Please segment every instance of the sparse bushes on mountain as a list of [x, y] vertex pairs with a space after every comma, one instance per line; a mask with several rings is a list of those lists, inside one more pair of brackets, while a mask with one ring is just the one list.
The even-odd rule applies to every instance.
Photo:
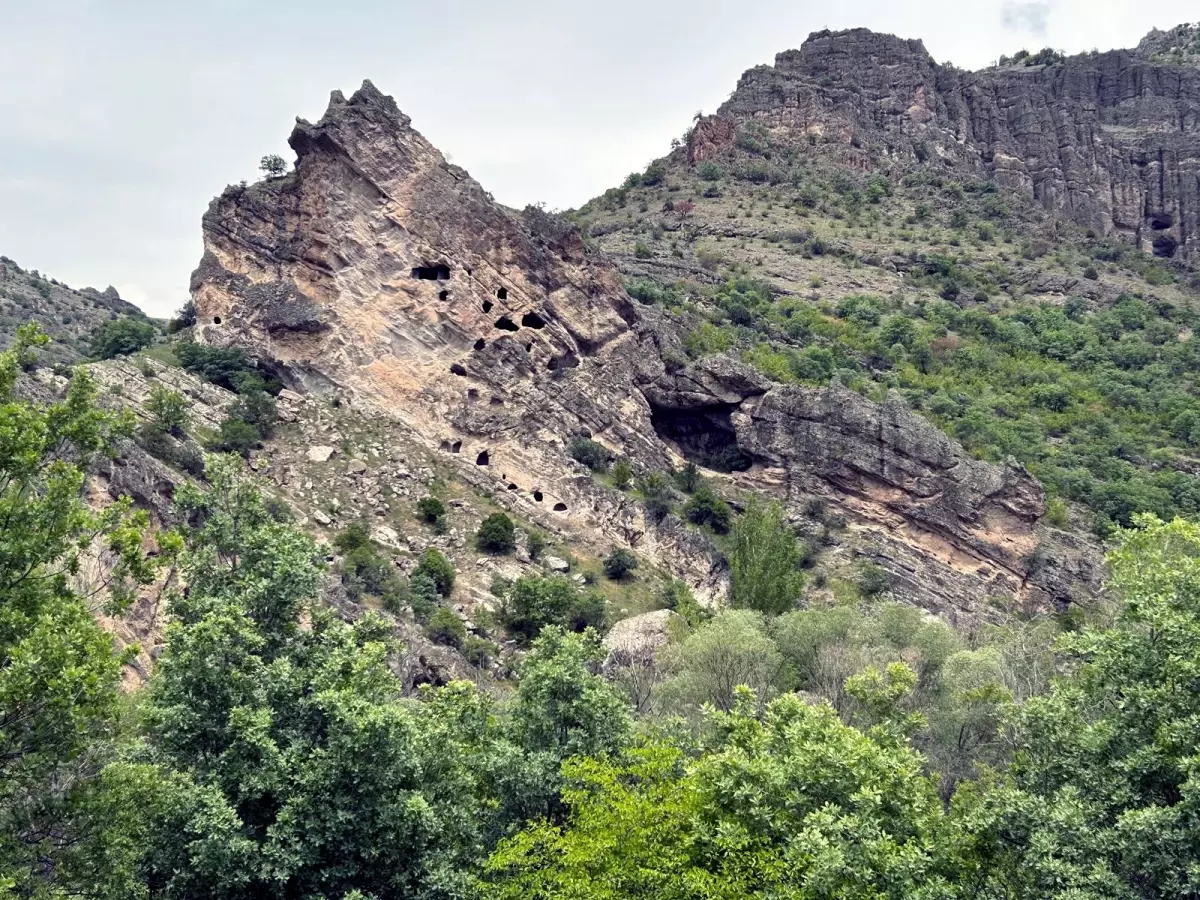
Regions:
[[132, 354], [148, 346], [153, 342], [156, 332], [154, 325], [147, 320], [123, 316], [103, 322], [94, 332], [91, 339], [91, 355], [99, 359], [109, 359], [119, 356]]
[[167, 331], [169, 335], [175, 334], [181, 330], [194, 326], [197, 320], [196, 308], [193, 300], [189, 299], [185, 303], [168, 322]]
[[268, 177], [279, 177], [287, 172], [288, 164], [282, 157], [276, 154], [270, 154], [261, 158], [259, 167], [261, 172]]

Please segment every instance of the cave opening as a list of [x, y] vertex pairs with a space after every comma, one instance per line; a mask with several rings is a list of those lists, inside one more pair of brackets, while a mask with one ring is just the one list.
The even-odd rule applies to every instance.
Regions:
[[493, 308], [493, 303], [489, 300], [484, 300], [482, 304], [482, 309], [485, 314], [490, 312]]
[[479, 338], [474, 342], [473, 349], [476, 351], [481, 351], [486, 347], [486, 342], [483, 338]]
[[508, 316], [503, 316], [495, 322], [494, 327], [497, 329], [511, 332], [515, 332], [519, 331], [519, 326], [514, 323]]
[[213, 320], [213, 324], [216, 325], [220, 325], [222, 321], [220, 316], [214, 316]]
[[464, 366], [458, 363], [453, 363], [450, 368], [451, 373], [457, 376], [464, 377], [468, 374]]
[[559, 502], [554, 505], [553, 510], [556, 512], [566, 512], [568, 508], [566, 504], [561, 502]]
[[537, 312], [527, 312], [522, 316], [521, 323], [522, 326], [531, 328], [536, 330], [540, 330], [546, 327], [546, 322]]
[[731, 414], [738, 408], [734, 403], [691, 410], [652, 408], [652, 426], [660, 438], [676, 444], [686, 459], [706, 468], [725, 473], [747, 471], [754, 461], [737, 443], [736, 431], [731, 420]]
[[477, 456], [476, 463], [477, 466], [488, 466], [490, 463], [490, 455], [488, 450], [484, 450]]
[[415, 279], [422, 280], [442, 281], [450, 279], [450, 270], [448, 266], [444, 265], [434, 265], [432, 266], [420, 266], [414, 267], [411, 271], [411, 277]]
[[535, 490], [533, 493], [533, 497], [535, 501], [540, 503], [543, 502], [544, 497], [542, 492], [539, 490]]
[[449, 298], [449, 290], [443, 290], [439, 292], [439, 301], [447, 301]]
[[1149, 224], [1153, 230], [1160, 231], [1170, 228], [1174, 223], [1174, 218], [1172, 214], [1165, 212], [1160, 211], [1149, 214]]
[[502, 300], [506, 300], [508, 296], [507, 288], [502, 287], [497, 290], [496, 295], [497, 299]]

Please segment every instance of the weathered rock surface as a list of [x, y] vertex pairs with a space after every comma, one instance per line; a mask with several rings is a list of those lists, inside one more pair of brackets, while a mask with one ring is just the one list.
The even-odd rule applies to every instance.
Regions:
[[739, 484], [779, 496], [795, 508], [816, 495], [842, 503], [862, 533], [897, 546], [882, 559], [908, 581], [904, 597], [932, 609], [974, 612], [993, 594], [1016, 595], [1035, 605], [1067, 599], [1074, 583], [1064, 573], [1090, 578], [1088, 565], [1061, 567], [1051, 588], [1030, 592], [1043, 496], [1036, 482], [1021, 469], [980, 463], [897, 401], [878, 406], [844, 389], [814, 390], [776, 387], [733, 360], [716, 358], [678, 369], [678, 333], [668, 316], [630, 301], [608, 259], [585, 248], [574, 227], [537, 209], [507, 211], [423, 139], [391, 100], [368, 83], [348, 100], [337, 92], [319, 124], [298, 123], [290, 141], [298, 156], [295, 173], [251, 187], [230, 189], [214, 202], [204, 220], [205, 254], [193, 280], [200, 341], [243, 346], [275, 368], [293, 391], [334, 391], [368, 416], [386, 417], [502, 504], [547, 527], [623, 544], [687, 577], [701, 599], [714, 600], [724, 592], [724, 565], [704, 536], [669, 517], [648, 523], [638, 502], [599, 483], [565, 451], [573, 436], [587, 435], [630, 459], [636, 471], [660, 471], [687, 458], [721, 461]]
[[1160, 51], [1162, 42], [1148, 39], [1139, 49], [1083, 54], [1050, 65], [1007, 65], [971, 73], [935, 63], [921, 42], [859, 30], [815, 33], [798, 49], [777, 54], [774, 65], [747, 70], [730, 100], [693, 130], [687, 151], [692, 162], [710, 159], [733, 147], [740, 129], [752, 123], [808, 152], [828, 153], [841, 164], [862, 170], [912, 167], [929, 160], [951, 177], [985, 176], [1035, 199], [1045, 208], [1108, 235], [1116, 235], [1162, 257], [1196, 255], [1200, 225], [1200, 66], [1174, 62]]

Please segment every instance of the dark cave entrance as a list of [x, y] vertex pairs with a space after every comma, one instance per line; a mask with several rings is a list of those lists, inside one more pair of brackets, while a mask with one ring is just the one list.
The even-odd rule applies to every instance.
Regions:
[[656, 408], [652, 409], [652, 424], [660, 439], [675, 443], [686, 458], [702, 467], [726, 473], [746, 471], [753, 465], [753, 459], [738, 446], [735, 430], [730, 417], [737, 407], [734, 403], [691, 410], [680, 410]]
[[444, 265], [435, 265], [431, 266], [422, 266], [414, 267], [411, 272], [411, 278], [422, 280], [443, 281], [450, 279], [450, 270], [448, 266]]

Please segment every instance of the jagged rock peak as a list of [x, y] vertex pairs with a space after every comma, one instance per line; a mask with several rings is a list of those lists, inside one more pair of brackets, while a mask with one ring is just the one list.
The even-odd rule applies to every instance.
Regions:
[[775, 69], [803, 69], [818, 61], [842, 58], [874, 57], [877, 64], [901, 64], [921, 61], [933, 65], [933, 60], [921, 40], [901, 38], [891, 34], [878, 32], [865, 28], [856, 28], [840, 31], [824, 30], [810, 34], [798, 50], [784, 50], [775, 56]]

